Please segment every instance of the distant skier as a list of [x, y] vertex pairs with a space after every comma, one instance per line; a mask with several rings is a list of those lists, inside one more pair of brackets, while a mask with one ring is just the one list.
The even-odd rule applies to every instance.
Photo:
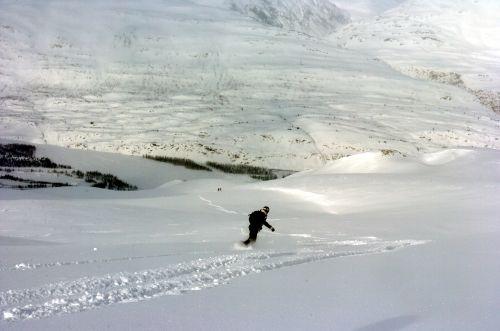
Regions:
[[249, 238], [243, 242], [244, 245], [248, 245], [256, 241], [258, 232], [261, 230], [263, 225], [269, 228], [273, 233], [276, 229], [267, 222], [267, 216], [270, 210], [268, 206], [264, 206], [263, 208], [257, 211], [252, 212], [249, 216], [249, 220], [250, 224], [249, 227]]

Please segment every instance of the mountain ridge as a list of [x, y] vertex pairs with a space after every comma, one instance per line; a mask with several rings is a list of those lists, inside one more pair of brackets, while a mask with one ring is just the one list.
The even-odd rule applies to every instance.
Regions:
[[[206, 2], [189, 3], [176, 1], [150, 2], [147, 7], [131, 2], [91, 2], [87, 4], [48, 2], [41, 6], [29, 1], [3, 3], [1, 14], [0, 95], [3, 114], [0, 125], [3, 138], [54, 144], [62, 146], [137, 155], [149, 154], [192, 158], [196, 160], [250, 164], [273, 168], [297, 170], [320, 166], [329, 160], [361, 152], [388, 149], [409, 155], [456, 147], [499, 148], [499, 116], [480, 105], [471, 94], [454, 86], [412, 78], [400, 73], [397, 56], [386, 58], [348, 44], [347, 49], [336, 47], [339, 42], [261, 24], [217, 3], [207, 7]], [[333, 37], [349, 36], [344, 29]], [[79, 19], [70, 19], [75, 12], [79, 12]]]

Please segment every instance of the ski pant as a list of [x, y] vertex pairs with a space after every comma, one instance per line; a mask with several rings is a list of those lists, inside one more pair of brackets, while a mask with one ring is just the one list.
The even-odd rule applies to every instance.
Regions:
[[244, 243], [247, 245], [252, 242], [255, 242], [257, 239], [257, 235], [261, 228], [253, 227], [251, 224], [249, 227], [249, 237]]

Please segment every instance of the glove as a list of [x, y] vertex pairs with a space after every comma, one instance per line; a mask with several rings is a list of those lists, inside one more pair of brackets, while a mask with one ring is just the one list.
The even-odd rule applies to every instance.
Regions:
[[271, 231], [274, 232], [275, 230], [275, 228], [273, 227], [271, 227]]

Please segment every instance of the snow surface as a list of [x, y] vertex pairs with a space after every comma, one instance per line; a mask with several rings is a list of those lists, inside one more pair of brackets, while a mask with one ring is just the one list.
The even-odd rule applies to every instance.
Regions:
[[[42, 329], [209, 329], [337, 329], [382, 330], [390, 329], [495, 330], [500, 322], [497, 315], [500, 272], [498, 206], [500, 155], [498, 151], [454, 149], [412, 158], [395, 154], [365, 153], [330, 162], [320, 169], [302, 172], [276, 181], [245, 183], [240, 176], [232, 178], [229, 186], [221, 178], [204, 181], [205, 172], [194, 172], [199, 176], [173, 186], [168, 185], [132, 192], [116, 192], [87, 187], [47, 189], [24, 191], [0, 189], [1, 228], [0, 285], [1, 328], [5, 330]], [[278, 230], [273, 233], [264, 230], [253, 248], [244, 250], [237, 242], [246, 236], [247, 214], [265, 204], [271, 206], [270, 221]], [[104, 160], [102, 153], [75, 151], [74, 162], [98, 163]], [[146, 168], [151, 161], [134, 157], [110, 156], [120, 158], [120, 168], [143, 163]], [[46, 146], [52, 155], [61, 154], [60, 149]], [[198, 190], [186, 190], [193, 182]]]
[[[494, 0], [351, 0], [305, 1], [301, 0], [73, 1], [0, 0], [0, 142], [37, 142], [37, 154], [80, 170], [108, 172], [140, 188], [136, 191], [117, 192], [84, 186], [29, 190], [0, 189], [0, 330], [171, 330], [498, 330], [500, 299], [500, 231], [498, 198], [500, 191], [500, 114], [493, 112], [499, 100], [499, 6]], [[260, 183], [245, 176], [189, 170], [139, 157], [145, 153], [224, 162], [243, 163], [299, 172], [282, 179]], [[247, 214], [265, 205], [271, 206], [270, 220], [277, 232], [262, 231], [254, 247], [242, 247], [239, 242], [247, 237]]]

